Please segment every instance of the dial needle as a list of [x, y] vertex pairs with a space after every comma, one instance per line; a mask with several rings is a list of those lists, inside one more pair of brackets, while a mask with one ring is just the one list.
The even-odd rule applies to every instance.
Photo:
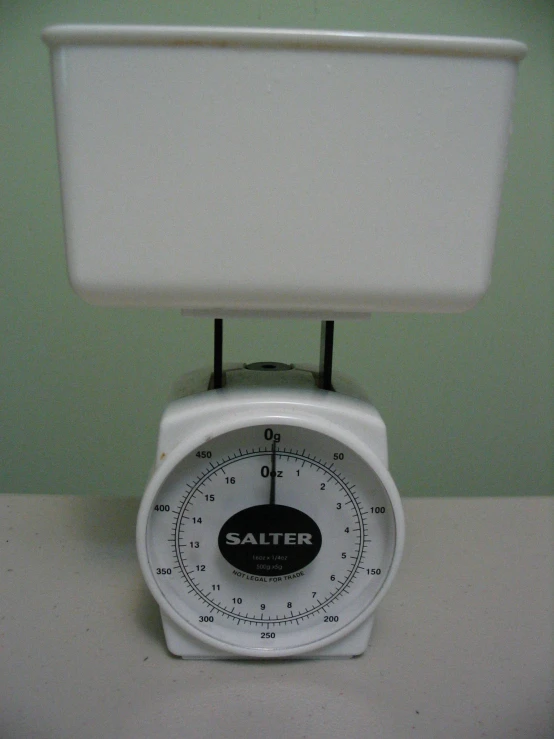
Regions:
[[275, 468], [276, 462], [276, 455], [275, 440], [273, 440], [271, 454], [271, 461], [270, 484], [270, 497], [269, 504], [271, 505], [275, 504], [276, 490], [276, 472]]

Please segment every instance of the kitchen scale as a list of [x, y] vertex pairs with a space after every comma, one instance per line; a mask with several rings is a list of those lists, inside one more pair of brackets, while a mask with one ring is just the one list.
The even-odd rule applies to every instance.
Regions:
[[[103, 305], [170, 307], [215, 319], [214, 366], [188, 374], [177, 383], [161, 421], [156, 460], [141, 504], [137, 526], [137, 552], [145, 581], [160, 607], [168, 651], [183, 658], [257, 658], [354, 656], [367, 649], [376, 608], [396, 575], [404, 543], [403, 505], [388, 469], [386, 425], [361, 388], [332, 370], [334, 320], [346, 317], [367, 317], [372, 311], [463, 311], [475, 305], [489, 284], [517, 65], [527, 51], [522, 43], [506, 40], [274, 29], [114, 26], [53, 26], [42, 32], [51, 54], [69, 281], [88, 302]], [[223, 364], [223, 317], [317, 317], [323, 321], [319, 367], [273, 362]]]

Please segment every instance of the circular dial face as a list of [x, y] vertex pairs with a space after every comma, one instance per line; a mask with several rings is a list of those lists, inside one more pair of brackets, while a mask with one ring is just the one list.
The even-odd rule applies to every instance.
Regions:
[[235, 429], [210, 440], [180, 460], [151, 495], [145, 525], [145, 576], [161, 607], [176, 623], [201, 639], [235, 653], [272, 652], [276, 654], [313, 649], [341, 636], [362, 621], [380, 598], [395, 560], [398, 506], [371, 464], [339, 439], [305, 427], [268, 424]]

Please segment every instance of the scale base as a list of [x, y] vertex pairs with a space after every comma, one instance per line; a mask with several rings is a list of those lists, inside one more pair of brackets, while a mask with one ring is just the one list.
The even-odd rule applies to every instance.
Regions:
[[[162, 611], [160, 613], [167, 647], [170, 653], [184, 659], [230, 659], [245, 658], [241, 655], [236, 655], [229, 652], [224, 652], [201, 642], [185, 632]], [[327, 646], [298, 656], [304, 659], [337, 658], [347, 658], [359, 656], [367, 649], [374, 621], [376, 615], [372, 614], [367, 620], [346, 636]], [[270, 655], [264, 655], [265, 659]]]
[[[157, 453], [157, 463], [142, 504], [137, 527], [137, 542], [139, 557], [151, 591], [158, 600], [167, 648], [171, 654], [186, 659], [293, 659], [349, 658], [361, 655], [367, 649], [374, 621], [369, 602], [362, 621], [349, 633], [343, 630], [327, 631], [315, 627], [303, 642], [291, 640], [275, 648], [260, 648], [253, 632], [251, 639], [245, 635], [225, 636], [225, 629], [203, 630], [186, 626], [195, 622], [164, 606], [166, 599], [150, 576], [151, 572], [145, 549], [147, 515], [158, 492], [161, 466], [180, 462], [207, 440], [216, 438], [226, 430], [229, 419], [240, 419], [239, 429], [269, 423], [269, 419], [291, 419], [298, 422], [298, 428], [320, 429], [322, 434], [335, 434], [340, 441], [343, 431], [356, 447], [360, 444], [367, 465], [381, 469], [380, 480], [387, 474], [387, 436], [384, 422], [361, 388], [337, 374], [331, 379], [332, 330], [325, 321], [322, 332], [322, 359], [320, 369], [269, 362], [251, 364], [223, 365], [221, 326], [216, 326], [214, 370], [206, 369], [187, 374], [177, 383], [161, 420]], [[398, 502], [395, 515], [400, 552], [403, 532], [401, 508]], [[193, 432], [199, 436], [188, 451], [183, 451], [183, 444]], [[333, 642], [322, 641], [325, 634], [332, 634]], [[172, 507], [164, 503], [164, 511]], [[345, 456], [337, 454], [335, 459]]]

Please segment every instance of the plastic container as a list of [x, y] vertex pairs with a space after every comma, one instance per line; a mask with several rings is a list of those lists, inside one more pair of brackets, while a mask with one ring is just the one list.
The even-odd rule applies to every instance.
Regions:
[[42, 33], [51, 51], [67, 257], [71, 284], [82, 298], [96, 304], [177, 307], [189, 313], [223, 316], [245, 314], [333, 317], [366, 315], [373, 311], [460, 311], [475, 305], [489, 284], [517, 68], [527, 49], [516, 41], [340, 32], [229, 28], [53, 26]]

